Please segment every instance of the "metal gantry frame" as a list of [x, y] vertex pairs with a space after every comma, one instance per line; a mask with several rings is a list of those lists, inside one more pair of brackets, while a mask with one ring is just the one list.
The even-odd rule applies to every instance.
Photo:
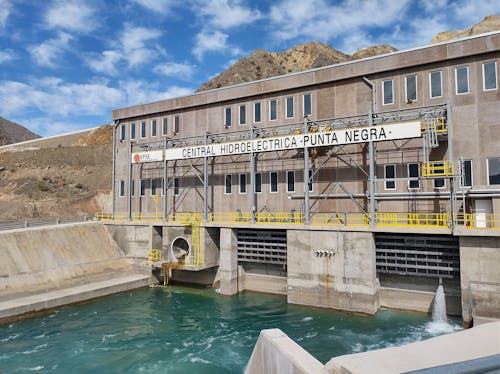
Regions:
[[[196, 145], [247, 139], [252, 140], [258, 137], [266, 137], [291, 134], [295, 131], [301, 130], [305, 133], [310, 132], [312, 128], [324, 128], [328, 127], [333, 130], [361, 126], [370, 126], [399, 121], [446, 117], [448, 158], [453, 161], [453, 135], [451, 119], [451, 105], [448, 101], [447, 105], [439, 105], [414, 108], [410, 109], [381, 112], [376, 113], [371, 108], [368, 114], [341, 118], [331, 118], [311, 121], [306, 115], [302, 124], [296, 123], [292, 124], [261, 127], [250, 126], [248, 130], [227, 131], [223, 133], [211, 133], [205, 132], [202, 136], [198, 136], [180, 139], [168, 137], [161, 141], [144, 143], [130, 142], [127, 152], [129, 165], [128, 170], [128, 198], [127, 202], [128, 218], [132, 219], [132, 198], [131, 193], [133, 169], [132, 155], [135, 149], [168, 149], [180, 146]], [[385, 180], [376, 177], [376, 153], [374, 141], [368, 142], [369, 152], [368, 158], [369, 166], [368, 172], [360, 165], [354, 159], [345, 149], [346, 145], [335, 146], [327, 152], [321, 164], [312, 171], [309, 147], [303, 147], [304, 183], [304, 223], [309, 224], [311, 220], [311, 197], [309, 186], [315, 176], [326, 162], [333, 157], [339, 157], [340, 151], [346, 156], [367, 176], [369, 188], [367, 193], [351, 193], [339, 182], [334, 183], [334, 187], [338, 185], [341, 189], [368, 218], [370, 225], [375, 225], [378, 198], [376, 188], [376, 182]], [[203, 219], [208, 222], [210, 212], [209, 201], [209, 183], [208, 156], [203, 156], [203, 172], [197, 169], [189, 159], [191, 169], [195, 170], [203, 186]], [[168, 220], [168, 213], [170, 209], [175, 214], [175, 205], [169, 208], [169, 197], [168, 190], [177, 176], [175, 170], [169, 177], [169, 166], [173, 162], [177, 168], [176, 162], [164, 160], [162, 164], [163, 168], [163, 219]], [[258, 154], [252, 151], [249, 155], [250, 167], [250, 189], [249, 193], [250, 223], [256, 223], [256, 158]], [[450, 209], [453, 217], [456, 207], [456, 192], [455, 183], [460, 175], [451, 175], [450, 180]], [[367, 213], [356, 199], [361, 197], [368, 198], [370, 204]], [[423, 140], [424, 156], [427, 161], [430, 151], [426, 145], [425, 135]], [[321, 197], [328, 198], [329, 194], [325, 194]], [[300, 195], [292, 197], [300, 198]], [[314, 198], [320, 197], [314, 194]]]

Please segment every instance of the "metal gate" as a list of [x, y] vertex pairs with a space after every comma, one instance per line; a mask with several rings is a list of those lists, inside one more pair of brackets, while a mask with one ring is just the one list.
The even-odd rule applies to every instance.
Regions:
[[252, 229], [238, 229], [237, 234], [238, 262], [245, 263], [253, 263], [279, 265], [286, 267], [287, 263], [287, 245], [286, 230], [274, 230]]

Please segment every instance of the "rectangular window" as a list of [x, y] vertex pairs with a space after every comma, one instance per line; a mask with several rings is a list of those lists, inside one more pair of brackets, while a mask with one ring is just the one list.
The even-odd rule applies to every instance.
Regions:
[[483, 90], [485, 91], [492, 90], [496, 90], [497, 88], [497, 75], [496, 62], [489, 62], [482, 65], [483, 69]]
[[136, 127], [135, 123], [133, 123], [131, 124], [130, 133], [130, 137], [131, 139], [135, 139], [136, 137]]
[[500, 158], [489, 158], [491, 159], [487, 159], [488, 173], [488, 184], [491, 185], [500, 185]]
[[232, 192], [232, 175], [228, 174], [226, 175], [225, 176], [225, 194], [231, 194]]
[[165, 188], [165, 184], [164, 186], [165, 180], [164, 178], [161, 178], [161, 196], [164, 196]]
[[469, 89], [468, 66], [462, 66], [464, 67], [459, 67], [455, 69], [456, 94], [467, 94], [469, 91]]
[[162, 135], [166, 136], [168, 133], [168, 118], [163, 118], [162, 123]]
[[150, 183], [151, 189], [151, 194], [152, 196], [156, 196], [157, 192], [157, 180], [155, 179], [151, 179]]
[[[443, 178], [436, 178], [438, 179], [434, 179], [434, 188], [439, 188], [437, 189], [445, 188], [445, 179]], [[442, 163], [435, 163], [436, 169], [435, 174], [439, 174], [443, 173], [444, 175], [444, 164]]]
[[313, 190], [313, 171], [311, 170], [309, 170], [308, 175], [308, 188], [309, 192], [312, 192]]
[[231, 126], [231, 122], [232, 112], [231, 107], [228, 107], [224, 109], [225, 117], [224, 123], [226, 128], [230, 127]]
[[261, 121], [261, 102], [255, 102], [254, 105], [254, 123], [260, 123]]
[[146, 122], [144, 121], [142, 122], [141, 123], [141, 129], [140, 136], [141, 138], [145, 138], [146, 136]]
[[312, 99], [311, 94], [304, 94], [303, 97], [303, 102], [304, 116], [311, 115], [312, 113]]
[[394, 103], [393, 96], [393, 80], [384, 80], [383, 82], [382, 89], [383, 101], [383, 105], [389, 105]]
[[294, 116], [294, 98], [292, 97], [287, 97], [286, 100], [286, 118], [293, 118]]
[[180, 132], [180, 116], [178, 115], [177, 114], [174, 118], [174, 134], [176, 134]]
[[463, 175], [461, 179], [461, 187], [471, 187], [472, 185], [472, 160], [463, 160], [462, 165], [463, 171]]
[[157, 123], [156, 119], [155, 119], [151, 121], [151, 136], [154, 137], [157, 135]]
[[146, 184], [146, 180], [142, 179], [140, 181], [140, 196], [145, 196]]
[[406, 101], [409, 103], [417, 100], [417, 77], [416, 75], [412, 75], [410, 76], [406, 76], [405, 78], [406, 94]]
[[442, 95], [442, 72], [440, 71], [434, 71], [429, 74], [430, 86], [430, 97], [433, 98], [441, 97]]
[[277, 100], [270, 100], [269, 103], [269, 117], [270, 121], [276, 120], [277, 118]]
[[411, 163], [409, 164], [408, 165], [408, 188], [411, 189], [418, 189], [420, 188], [419, 179], [419, 164], [417, 163]]
[[241, 194], [245, 194], [246, 192], [246, 174], [240, 174], [239, 177], [239, 191]]
[[396, 179], [395, 181], [396, 175], [396, 166], [394, 165], [385, 165], [384, 169], [385, 187], [386, 190], [392, 190], [396, 189]]
[[239, 108], [239, 124], [241, 125], [246, 124], [246, 106], [244, 105], [240, 105]]
[[256, 173], [255, 176], [255, 192], [258, 193], [262, 192], [262, 174], [260, 173]]
[[287, 176], [286, 180], [287, 184], [287, 192], [295, 192], [295, 172], [293, 171], [287, 171]]
[[278, 173], [276, 172], [270, 172], [270, 192], [272, 192], [273, 193], [278, 192]]
[[126, 136], [126, 128], [125, 124], [122, 124], [120, 128], [120, 140], [125, 140]]
[[174, 191], [174, 195], [179, 195], [179, 179], [178, 177], [174, 177], [173, 183]]
[[125, 193], [125, 182], [124, 180], [120, 180], [119, 196], [122, 197], [124, 197]]
[[131, 189], [131, 196], [134, 197], [135, 195], [135, 181], [133, 178], [131, 181], [130, 191]]

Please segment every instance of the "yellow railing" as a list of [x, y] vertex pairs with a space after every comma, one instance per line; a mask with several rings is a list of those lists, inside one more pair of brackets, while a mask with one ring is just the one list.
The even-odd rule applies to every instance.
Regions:
[[440, 177], [453, 176], [455, 172], [455, 166], [453, 161], [447, 160], [441, 161], [434, 161], [426, 162], [422, 163], [421, 171], [422, 177]]
[[[375, 217], [375, 226], [384, 227], [411, 227], [434, 228], [448, 228], [452, 224], [469, 229], [487, 229], [500, 230], [500, 215], [479, 213], [463, 214], [455, 214], [453, 221], [449, 213], [405, 212], [376, 212]], [[110, 213], [102, 213], [96, 214], [96, 218], [105, 222], [148, 222], [159, 221], [177, 223], [186, 226], [191, 226], [193, 231], [194, 265], [204, 263], [203, 254], [201, 250], [201, 225], [203, 221], [203, 216], [199, 213], [180, 212], [169, 216], [167, 221], [153, 215], [134, 215], [131, 221], [124, 215], [115, 215], [114, 219]], [[328, 213], [311, 213], [311, 225], [318, 226], [369, 226], [369, 214], [357, 212], [332, 212]], [[257, 212], [255, 216], [255, 224], [305, 224], [305, 218], [303, 213], [295, 212]], [[251, 224], [251, 216], [250, 212], [218, 212], [209, 214], [207, 223], [224, 224]]]
[[409, 226], [418, 227], [424, 227], [447, 228], [450, 221], [447, 213], [419, 213], [397, 212], [378, 212], [376, 215], [376, 225], [379, 226], [405, 227]]
[[154, 262], [157, 262], [161, 260], [161, 251], [158, 249], [150, 249], [152, 250], [148, 250], [148, 261], [150, 264]]
[[422, 120], [421, 123], [421, 131], [423, 134], [426, 130], [428, 128], [435, 131], [436, 133], [443, 134], [447, 132], [446, 121], [445, 117], [437, 117], [439, 118], [426, 119]]

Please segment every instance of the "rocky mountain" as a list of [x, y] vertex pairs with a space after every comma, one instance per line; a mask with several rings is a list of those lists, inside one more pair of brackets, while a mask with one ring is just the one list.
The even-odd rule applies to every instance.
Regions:
[[40, 136], [32, 132], [26, 128], [16, 123], [10, 121], [0, 116], [0, 145], [10, 144], [28, 140], [40, 138]]
[[366, 58], [378, 55], [385, 54], [397, 51], [397, 49], [392, 46], [387, 44], [382, 44], [384, 45], [375, 45], [364, 48], [357, 51], [352, 55], [351, 54], [351, 59], [353, 60]]
[[283, 52], [269, 52], [262, 50], [257, 50], [247, 57], [241, 59], [234, 64], [225, 71], [201, 86], [198, 90], [198, 92], [235, 84], [257, 80], [310, 69], [334, 64], [350, 60], [351, 56], [336, 50], [328, 45], [318, 42], [313, 42], [305, 44], [299, 45]]
[[431, 40], [431, 44], [437, 43], [449, 40], [480, 34], [493, 31], [500, 30], [500, 15], [490, 15], [485, 17], [482, 21], [465, 30], [455, 30], [444, 32], [438, 34]]

